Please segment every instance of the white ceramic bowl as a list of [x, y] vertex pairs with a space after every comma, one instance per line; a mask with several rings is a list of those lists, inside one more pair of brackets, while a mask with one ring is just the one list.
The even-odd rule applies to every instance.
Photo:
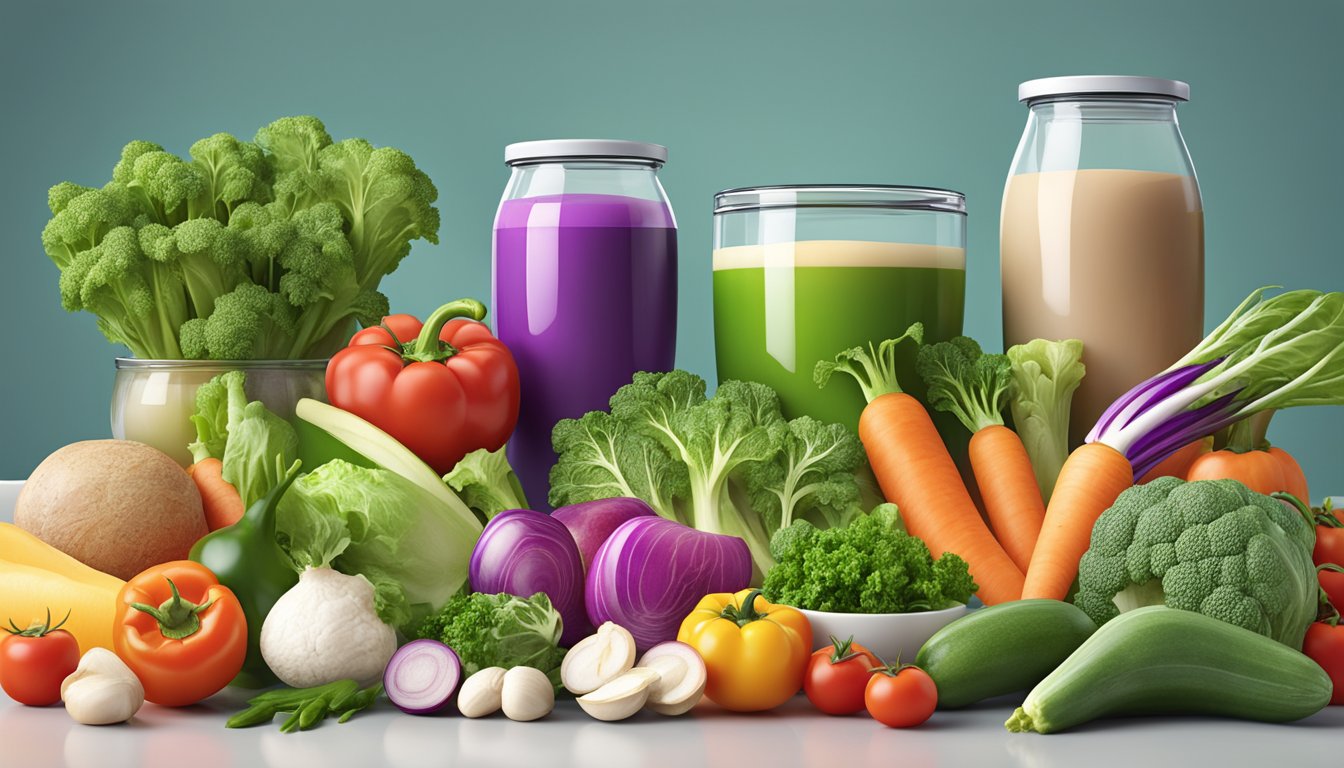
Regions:
[[932, 635], [948, 623], [968, 613], [970, 609], [965, 604], [951, 608], [934, 611], [887, 614], [838, 613], [799, 609], [809, 619], [812, 629], [814, 650], [830, 645], [830, 635], [842, 641], [852, 636], [855, 642], [866, 647], [880, 657], [883, 662], [894, 663], [899, 659], [904, 663], [913, 663], [917, 652]]

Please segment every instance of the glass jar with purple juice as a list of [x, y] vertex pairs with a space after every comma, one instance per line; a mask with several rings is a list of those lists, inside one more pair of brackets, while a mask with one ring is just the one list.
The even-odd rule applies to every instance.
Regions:
[[672, 210], [656, 174], [668, 158], [665, 146], [617, 140], [550, 140], [511, 144], [505, 148], [505, 162], [513, 169], [494, 222], [492, 310], [496, 334], [512, 351], [520, 373], [521, 399], [518, 424], [508, 444], [508, 456], [534, 509], [547, 509], [548, 474], [556, 459], [551, 447], [551, 429], [560, 420], [607, 408], [609, 398], [638, 371], [665, 371], [674, 367], [677, 289], [676, 226]]

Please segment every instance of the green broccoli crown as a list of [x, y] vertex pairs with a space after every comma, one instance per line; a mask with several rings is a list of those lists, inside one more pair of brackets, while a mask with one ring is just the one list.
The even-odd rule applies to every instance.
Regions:
[[63, 270], [72, 262], [78, 253], [96, 247], [113, 228], [131, 225], [138, 211], [124, 188], [113, 183], [102, 189], [91, 189], [65, 182], [52, 187], [49, 193], [49, 203], [54, 215], [45, 226], [41, 236], [44, 249], [55, 264]]
[[268, 202], [271, 197], [271, 186], [274, 175], [259, 145], [240, 141], [228, 133], [218, 133], [193, 143], [188, 151], [203, 179], [202, 191], [191, 201], [192, 217], [209, 216], [227, 222], [234, 207], [247, 202]]
[[[61, 297], [66, 309], [91, 311], [109, 340], [127, 344], [139, 357], [206, 357], [328, 357], [347, 342], [357, 323], [373, 325], [390, 312], [387, 297], [377, 289], [381, 278], [396, 269], [416, 238], [438, 243], [437, 189], [406, 153], [356, 138], [335, 144], [317, 117], [283, 117], [259, 130], [254, 143], [220, 132], [191, 144], [190, 159], [179, 158], [152, 141], [132, 141], [124, 146], [107, 185], [97, 190], [65, 181], [50, 188], [47, 203], [53, 215], [42, 232], [43, 248], [61, 271]], [[138, 231], [135, 253], [122, 251], [131, 241], [124, 235], [106, 251], [89, 254], [120, 226]], [[99, 286], [110, 281], [103, 273], [117, 276], [120, 293], [84, 288], [91, 274]], [[224, 300], [247, 283], [277, 296], [264, 300], [252, 289]], [[231, 307], [224, 318], [212, 320], [219, 303]]]
[[279, 295], [251, 283], [242, 283], [231, 292], [221, 296], [216, 300], [213, 312], [207, 318], [194, 318], [182, 324], [180, 331], [182, 353], [189, 359], [246, 360], [259, 359], [285, 359], [296, 330], [295, 309]]
[[1316, 613], [1318, 595], [1311, 555], [1315, 532], [1300, 514], [1279, 501], [1254, 492], [1235, 480], [1184, 481], [1166, 477], [1126, 490], [1095, 524], [1089, 548], [1080, 561], [1077, 605], [1100, 625], [1124, 611], [1154, 603], [1196, 612], [1260, 633], [1298, 649]]
[[777, 563], [768, 573], [762, 588], [770, 600], [808, 609], [833, 612], [886, 613], [943, 609], [967, 601], [977, 588], [970, 575], [966, 561], [950, 552], [935, 561], [924, 542], [904, 531], [895, 505], [883, 504], [843, 528], [817, 529], [804, 519], [774, 533], [770, 546]]

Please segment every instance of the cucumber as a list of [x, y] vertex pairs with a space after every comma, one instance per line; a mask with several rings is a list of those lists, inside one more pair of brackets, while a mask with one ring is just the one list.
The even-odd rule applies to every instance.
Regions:
[[1030, 599], [1005, 603], [977, 610], [945, 626], [932, 636], [919, 651], [915, 663], [932, 677], [938, 689], [938, 708], [959, 708], [992, 697], [1029, 689], [1039, 682], [1072, 653], [1096, 630], [1095, 624], [1084, 612], [1072, 604], [1048, 599]]
[[1108, 715], [1203, 714], [1269, 722], [1289, 722], [1311, 715], [1328, 705], [1333, 688], [1329, 676], [1313, 660], [1285, 645], [1254, 632], [1193, 612], [1158, 605], [1126, 612], [1106, 623], [1060, 666], [1033, 689], [1005, 725], [1011, 731], [1057, 732]]

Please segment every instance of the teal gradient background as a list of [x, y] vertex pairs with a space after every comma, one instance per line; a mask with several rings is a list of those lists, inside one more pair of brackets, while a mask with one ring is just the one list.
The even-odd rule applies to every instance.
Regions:
[[[1333, 0], [1294, 2], [898, 2], [338, 2], [175, 2], [15, 3], [0, 16], [0, 66], [5, 74], [0, 176], [0, 321], [5, 329], [0, 385], [0, 478], [22, 478], [52, 449], [74, 440], [107, 436], [114, 354], [87, 314], [69, 315], [59, 307], [56, 270], [39, 247], [47, 188], [57, 180], [104, 184], [124, 142], [141, 137], [183, 154], [192, 141], [220, 130], [247, 137], [279, 115], [316, 113], [337, 138], [356, 136], [409, 151], [440, 189], [441, 245], [420, 244], [384, 286], [396, 310], [420, 314], [459, 295], [490, 296], [490, 224], [507, 176], [501, 154], [505, 143], [536, 138], [611, 137], [655, 141], [671, 148], [662, 177], [681, 226], [679, 365], [713, 379], [710, 254], [712, 193], [732, 186], [800, 182], [917, 183], [965, 191], [970, 210], [966, 331], [993, 348], [999, 347], [998, 215], [1003, 182], [1027, 113], [1015, 100], [1017, 82], [1040, 76], [1087, 73], [1147, 74], [1188, 80], [1194, 99], [1178, 111], [1201, 183], [1206, 213], [1207, 323], [1211, 327], [1256, 285], [1344, 289], [1340, 228], [1344, 213], [1343, 4]], [[1316, 493], [1342, 492], [1344, 409], [1330, 406], [1280, 414], [1269, 435], [1302, 459]]]

